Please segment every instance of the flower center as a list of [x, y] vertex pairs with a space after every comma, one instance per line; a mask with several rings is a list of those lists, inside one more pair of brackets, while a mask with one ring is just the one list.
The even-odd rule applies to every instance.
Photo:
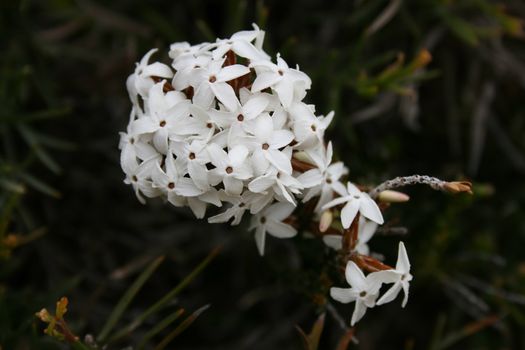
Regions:
[[134, 144], [135, 140], [133, 137], [130, 139], [130, 144]]
[[358, 195], [354, 195], [353, 198], [358, 199], [361, 197]]
[[133, 175], [132, 177], [132, 181], [137, 182], [138, 180], [137, 176]]
[[168, 184], [168, 188], [170, 189], [174, 189], [175, 187], [175, 183], [171, 182]]
[[164, 120], [162, 120], [159, 124], [160, 127], [164, 127], [166, 125], [166, 121]]
[[363, 292], [360, 292], [359, 296], [361, 297], [365, 297], [367, 295], [366, 291], [361, 291]]
[[281, 77], [282, 76], [284, 75], [284, 72], [280, 69], [279, 68], [278, 73]]
[[215, 75], [211, 75], [209, 78], [209, 82], [212, 83], [216, 82], [217, 79]]
[[213, 126], [214, 125], [210, 122], [209, 121], [206, 125], [207, 128], [211, 129]]
[[191, 152], [188, 156], [190, 160], [191, 160], [195, 159], [196, 155], [195, 157], [195, 153]]
[[327, 184], [331, 184], [332, 182], [331, 178], [327, 178], [326, 181]]
[[228, 166], [225, 170], [227, 174], [231, 174], [233, 172], [233, 168], [230, 166]]
[[269, 148], [269, 144], [268, 143], [264, 143], [262, 146], [263, 151], [264, 150], [268, 150]]
[[315, 125], [313, 123], [311, 126], [311, 130], [314, 132], [316, 132], [317, 129]]
[[260, 222], [263, 224], [267, 223], [266, 222], [266, 218], [264, 216], [260, 218]]
[[244, 116], [241, 114], [240, 113], [237, 117], [237, 119], [240, 123], [241, 122], [244, 120]]
[[239, 203], [238, 207], [241, 208], [245, 206], [245, 203], [241, 202], [242, 203]]

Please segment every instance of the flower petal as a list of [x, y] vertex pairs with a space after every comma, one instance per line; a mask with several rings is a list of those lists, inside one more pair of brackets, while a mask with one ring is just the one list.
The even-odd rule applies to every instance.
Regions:
[[348, 288], [344, 288], [332, 287], [330, 290], [330, 296], [335, 300], [342, 303], [348, 303], [353, 301], [356, 300], [355, 294], [350, 291], [352, 290]]
[[366, 306], [362, 300], [358, 299], [357, 298], [354, 311], [352, 315], [351, 322], [351, 326], [353, 326], [365, 315], [367, 307]]
[[282, 78], [283, 77], [278, 74], [273, 72], [263, 72], [259, 74], [258, 74], [252, 85], [251, 89], [252, 93], [261, 91], [262, 90], [266, 89], [272, 86], [281, 80]]
[[272, 149], [268, 149], [270, 150], [264, 151], [266, 159], [278, 169], [283, 172], [287, 174], [292, 174], [292, 170], [293, 171], [290, 159], [282, 152], [277, 150]]
[[279, 98], [284, 108], [289, 108], [291, 105], [293, 100], [294, 92], [293, 84], [289, 79], [283, 78], [285, 79], [281, 79], [278, 83], [274, 85], [273, 89], [277, 92]]
[[381, 305], [390, 302], [396, 298], [402, 288], [400, 282], [396, 282], [393, 286], [386, 291], [381, 298], [377, 301], [376, 305]]
[[214, 93], [211, 88], [210, 86], [211, 84], [206, 81], [201, 83], [200, 83], [197, 88], [193, 97], [193, 103], [201, 107], [206, 110], [210, 108], [214, 99]]
[[374, 200], [370, 198], [368, 194], [362, 192], [361, 196], [359, 208], [360, 213], [367, 218], [381, 225], [384, 221], [382, 214], [377, 204]]
[[345, 229], [349, 228], [356, 215], [359, 210], [359, 201], [355, 199], [350, 199], [350, 201], [345, 205], [341, 211], [341, 220], [342, 224]]
[[234, 64], [229, 66], [223, 67], [220, 71], [216, 76], [216, 81], [219, 82], [226, 82], [237, 78], [247, 74], [251, 71], [250, 70], [249, 68], [243, 65], [238, 64]]
[[255, 46], [247, 41], [243, 40], [237, 40], [233, 43], [232, 48], [232, 50], [238, 55], [242, 57], [250, 59], [250, 60], [265, 59], [264, 55], [261, 55], [260, 51], [255, 48]]
[[276, 149], [282, 148], [290, 144], [294, 138], [294, 134], [291, 131], [287, 130], [276, 130], [272, 133], [272, 137], [269, 141], [271, 148]]
[[253, 98], [252, 98], [246, 102], [242, 108], [242, 113], [247, 120], [253, 119], [260, 115], [265, 109], [268, 105], [269, 102], [268, 99], [262, 96], [258, 96]]
[[263, 256], [264, 255], [265, 247], [266, 231], [264, 226], [257, 226], [255, 234], [255, 239], [258, 250], [261, 256]]
[[192, 180], [188, 178], [182, 178], [176, 183], [175, 188], [176, 193], [185, 197], [193, 197], [201, 195], [203, 191], [196, 187]]
[[217, 99], [230, 111], [235, 111], [239, 103], [234, 91], [232, 87], [228, 84], [224, 82], [216, 82], [209, 85]]
[[188, 199], [187, 197], [189, 207], [190, 207], [196, 218], [201, 219], [205, 216], [206, 208], [207, 207], [206, 203], [200, 200], [195, 198], [189, 197]]
[[342, 247], [342, 236], [340, 235], [324, 235], [323, 238], [323, 242], [329, 247], [335, 250], [340, 250]]
[[403, 242], [399, 242], [398, 249], [398, 256], [396, 266], [396, 270], [402, 273], [408, 273], [410, 270], [410, 264], [407, 253], [406, 249]]
[[266, 216], [270, 217], [272, 220], [277, 221], [281, 221], [288, 217], [295, 210], [295, 206], [288, 203], [276, 203], [272, 205], [265, 211]]
[[231, 162], [231, 163], [234, 167], [240, 165], [245, 161], [247, 157], [249, 152], [247, 148], [242, 145], [238, 145], [234, 147], [228, 152], [228, 156]]
[[284, 239], [285, 238], [289, 238], [293, 237], [297, 234], [297, 230], [290, 225], [277, 221], [269, 220], [266, 225], [268, 233], [275, 237]]
[[323, 181], [323, 177], [319, 170], [317, 169], [312, 169], [303, 173], [297, 177], [297, 180], [306, 188], [310, 188], [318, 185]]
[[345, 275], [346, 279], [350, 286], [360, 292], [367, 290], [367, 284], [366, 279], [362, 271], [353, 261], [349, 261], [346, 266]]
[[226, 176], [223, 180], [224, 186], [225, 188], [225, 192], [229, 195], [237, 196], [241, 194], [243, 189], [243, 183], [242, 181], [231, 176]]
[[248, 185], [248, 189], [253, 192], [256, 193], [261, 193], [267, 190], [267, 189], [275, 184], [275, 176], [274, 176], [270, 174], [270, 175], [261, 176], [251, 181]]

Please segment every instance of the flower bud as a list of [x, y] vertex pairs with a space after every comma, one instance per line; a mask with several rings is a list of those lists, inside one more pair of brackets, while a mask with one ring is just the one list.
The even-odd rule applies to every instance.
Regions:
[[331, 225], [333, 220], [333, 214], [331, 210], [327, 210], [322, 213], [319, 224], [319, 231], [323, 233], [326, 232]]
[[457, 193], [466, 192], [470, 194], [473, 194], [472, 189], [472, 184], [471, 182], [463, 181], [456, 181], [452, 182], [447, 182], [444, 184], [444, 188], [447, 192], [452, 193]]
[[401, 192], [390, 190], [381, 191], [378, 197], [379, 201], [383, 202], [392, 203], [399, 203], [406, 202], [411, 198], [406, 194]]

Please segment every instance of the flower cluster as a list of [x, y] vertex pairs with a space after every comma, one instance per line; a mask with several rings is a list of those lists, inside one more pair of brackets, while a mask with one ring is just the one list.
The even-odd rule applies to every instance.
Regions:
[[[250, 229], [255, 231], [255, 239], [260, 254], [264, 255], [266, 234], [281, 238], [294, 237], [298, 232], [292, 215], [299, 201], [310, 203], [311, 217], [323, 223], [317, 231], [328, 246], [347, 253], [362, 263], [359, 267], [352, 261], [348, 262], [346, 277], [352, 288], [348, 290], [332, 288], [332, 298], [344, 302], [357, 301], [352, 324], [362, 317], [366, 308], [375, 305], [382, 283], [395, 284], [376, 304], [392, 300], [402, 288], [408, 292], [408, 276], [406, 252], [400, 250], [401, 263], [394, 269], [369, 256], [368, 240], [372, 237], [378, 225], [383, 224], [383, 216], [375, 200], [351, 182], [343, 182], [349, 171], [342, 162], [333, 162], [332, 144], [324, 139], [325, 131], [333, 118], [333, 112], [323, 116], [316, 115], [315, 106], [302, 102], [312, 84], [310, 78], [297, 67], [291, 68], [279, 54], [274, 61], [262, 48], [265, 33], [255, 25], [253, 30], [236, 33], [230, 38], [191, 46], [186, 42], [172, 44], [169, 51], [170, 65], [149, 61], [157, 49], [149, 50], [126, 81], [132, 107], [127, 131], [120, 134], [121, 165], [126, 176], [124, 182], [132, 186], [138, 199], [144, 203], [145, 198], [161, 197], [176, 207], [188, 206], [198, 219], [205, 217], [208, 205], [219, 207], [216, 214], [208, 218], [209, 222], [239, 224], [247, 212], [251, 218]], [[381, 271], [371, 273], [365, 278], [361, 270], [371, 267]], [[330, 226], [336, 225], [335, 232], [325, 232]], [[332, 218], [338, 215], [341, 223], [333, 222]], [[349, 242], [350, 232], [355, 232]]]

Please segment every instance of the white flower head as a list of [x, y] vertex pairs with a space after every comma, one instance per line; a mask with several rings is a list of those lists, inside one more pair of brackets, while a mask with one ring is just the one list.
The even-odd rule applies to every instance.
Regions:
[[348, 228], [351, 224], [358, 212], [365, 217], [379, 224], [383, 224], [384, 221], [380, 210], [375, 201], [366, 193], [359, 190], [355, 185], [348, 181], [347, 186], [347, 190], [344, 195], [331, 201], [324, 205], [322, 209], [324, 210], [343, 204], [345, 204], [341, 210], [341, 221], [344, 228]]

